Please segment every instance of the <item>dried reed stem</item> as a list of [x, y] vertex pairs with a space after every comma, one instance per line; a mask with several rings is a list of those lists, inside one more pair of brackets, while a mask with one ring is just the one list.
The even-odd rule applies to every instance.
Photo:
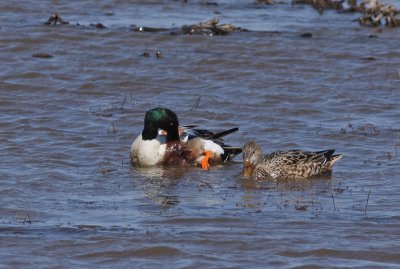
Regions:
[[123, 109], [123, 107], [126, 101], [126, 97], [127, 99], [126, 94], [123, 101], [123, 102], [120, 108], [122, 111]]
[[367, 214], [367, 208], [368, 204], [371, 191], [371, 186], [373, 185], [370, 185], [368, 194], [365, 206], [364, 213], [365, 217]]
[[400, 145], [400, 131], [397, 135], [397, 136], [393, 144], [393, 148], [394, 148], [396, 154], [398, 154], [397, 147], [398, 146]]
[[201, 98], [201, 94], [197, 99], [196, 101], [191, 108], [191, 111], [196, 111], [199, 105]]
[[337, 210], [336, 205], [334, 194], [333, 191], [331, 194], [333, 202], [334, 210], [335, 212]]

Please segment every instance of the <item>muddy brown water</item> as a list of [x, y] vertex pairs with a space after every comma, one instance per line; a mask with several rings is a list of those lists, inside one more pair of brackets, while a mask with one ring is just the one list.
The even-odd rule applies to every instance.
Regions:
[[[1, 1], [0, 60], [0, 264], [1, 268], [276, 268], [313, 267], [398, 268], [400, 264], [400, 48], [400, 29], [360, 27], [354, 20], [358, 15], [328, 11], [321, 15], [309, 6], [294, 6], [284, 1], [272, 6], [255, 5], [250, 1], [216, 1], [217, 5], [204, 5], [202, 1], [103, 1], [74, 3], [55, 1]], [[241, 131], [228, 137], [229, 144], [241, 145], [248, 139], [257, 140], [267, 152], [295, 148], [314, 150], [334, 148], [345, 156], [336, 164], [332, 177], [298, 181], [244, 183], [240, 176], [241, 156], [229, 165], [215, 167], [206, 173], [200, 169], [159, 168], [137, 169], [129, 163], [129, 145], [141, 130], [145, 110], [163, 105], [176, 111], [182, 124], [197, 124], [216, 131], [239, 126]], [[147, 33], [131, 31], [132, 25], [171, 28], [207, 20], [213, 17], [252, 31], [220, 36], [171, 35], [167, 32]], [[56, 11], [70, 25], [46, 26], [42, 24]], [[99, 29], [89, 24], [102, 23], [107, 29]], [[310, 38], [300, 37], [305, 33], [312, 33]], [[156, 58], [157, 50], [164, 57]], [[146, 51], [151, 57], [142, 57]]]

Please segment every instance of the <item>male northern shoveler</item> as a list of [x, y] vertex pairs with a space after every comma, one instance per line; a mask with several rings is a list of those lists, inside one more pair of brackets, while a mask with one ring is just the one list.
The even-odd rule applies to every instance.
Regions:
[[263, 180], [294, 179], [307, 178], [320, 175], [324, 173], [331, 173], [334, 163], [342, 157], [342, 154], [332, 155], [336, 151], [332, 149], [315, 152], [309, 152], [297, 150], [281, 151], [274, 152], [265, 156], [260, 146], [255, 141], [248, 141], [243, 147], [243, 176], [247, 179]]
[[177, 115], [172, 111], [166, 108], [155, 108], [146, 112], [144, 122], [144, 128], [141, 134], [136, 138], [132, 144], [130, 154], [132, 163], [137, 166], [151, 166], [169, 164], [192, 164], [201, 165], [203, 169], [209, 169], [210, 164], [222, 163], [232, 159], [242, 151], [240, 147], [231, 147], [224, 144], [222, 137], [238, 130], [238, 128], [233, 128], [222, 132], [216, 133], [207, 130], [199, 129], [195, 129], [196, 125], [189, 125], [180, 127]]

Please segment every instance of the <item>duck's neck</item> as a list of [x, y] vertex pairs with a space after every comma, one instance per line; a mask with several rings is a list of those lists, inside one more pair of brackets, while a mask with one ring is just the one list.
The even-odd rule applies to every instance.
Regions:
[[142, 132], [142, 139], [145, 140], [152, 140], [156, 139], [156, 138], [158, 134], [158, 130], [153, 128], [149, 128], [145, 126], [145, 127]]
[[167, 142], [178, 141], [180, 140], [178, 132], [178, 130], [174, 131], [170, 131], [172, 130], [168, 131], [167, 132], [167, 138], [166, 140]]
[[261, 148], [255, 152], [255, 160], [254, 164], [256, 165], [260, 163], [263, 159], [264, 158], [264, 154]]

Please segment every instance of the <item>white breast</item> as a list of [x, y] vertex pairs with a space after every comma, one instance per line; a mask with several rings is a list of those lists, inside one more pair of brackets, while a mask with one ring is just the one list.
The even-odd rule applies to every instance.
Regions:
[[143, 140], [141, 134], [133, 141], [131, 148], [131, 158], [133, 163], [138, 166], [152, 166], [157, 165], [161, 163], [165, 154], [166, 149], [166, 145], [161, 143], [158, 139], [150, 140]]

